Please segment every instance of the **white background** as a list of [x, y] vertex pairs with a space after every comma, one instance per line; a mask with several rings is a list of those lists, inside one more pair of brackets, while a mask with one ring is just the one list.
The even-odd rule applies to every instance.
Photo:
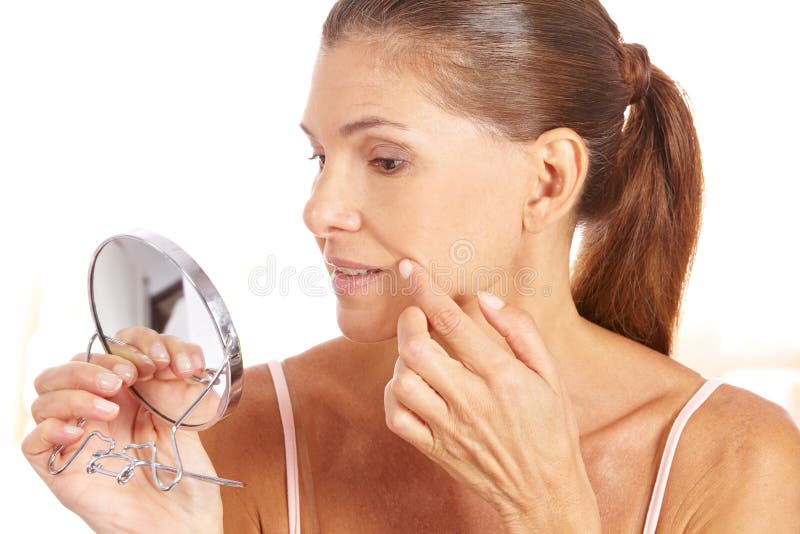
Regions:
[[[301, 292], [296, 273], [285, 288], [264, 296], [253, 293], [247, 280], [254, 270], [271, 262], [276, 270], [324, 268], [318, 249], [300, 217], [318, 163], [305, 160], [312, 152], [298, 125], [302, 117], [322, 23], [332, 2], [304, 0], [296, 2], [84, 2], [0, 2], [0, 231], [2, 235], [2, 336], [8, 373], [0, 404], [0, 449], [10, 466], [6, 483], [16, 493], [13, 502], [3, 498], [5, 530], [84, 532], [88, 528], [54, 499], [18, 451], [20, 439], [32, 426], [26, 410], [33, 398], [33, 376], [83, 350], [92, 332], [86, 293], [86, 272], [93, 248], [111, 234], [142, 226], [167, 236], [188, 251], [211, 277], [228, 305], [242, 341], [246, 366], [285, 358], [338, 334], [331, 290], [315, 297]], [[679, 360], [708, 375], [724, 375], [791, 408], [791, 386], [800, 366], [797, 200], [800, 192], [796, 161], [798, 120], [795, 18], [786, 12], [786, 2], [718, 2], [609, 0], [604, 3], [628, 42], [644, 43], [653, 62], [680, 83], [690, 95], [703, 150], [707, 188], [704, 226], [694, 271], [687, 293], [676, 353]]]

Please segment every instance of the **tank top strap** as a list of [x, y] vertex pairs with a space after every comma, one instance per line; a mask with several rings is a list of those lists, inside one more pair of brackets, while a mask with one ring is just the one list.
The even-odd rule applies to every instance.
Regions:
[[650, 501], [643, 532], [645, 534], [654, 534], [658, 521], [670, 470], [680, 436], [687, 422], [693, 413], [700, 407], [716, 388], [724, 382], [718, 378], [712, 377], [707, 379], [683, 407], [671, 427], [663, 453]]
[[267, 362], [275, 386], [284, 436], [286, 467], [288, 518], [290, 534], [300, 534], [300, 512], [299, 483], [295, 426], [291, 401], [281, 361], [276, 359]]

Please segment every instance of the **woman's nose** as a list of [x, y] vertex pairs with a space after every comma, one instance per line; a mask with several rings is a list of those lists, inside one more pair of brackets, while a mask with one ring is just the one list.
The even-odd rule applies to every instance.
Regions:
[[331, 232], [336, 230], [357, 231], [361, 223], [359, 211], [355, 208], [353, 196], [347, 194], [344, 187], [339, 187], [331, 180], [332, 176], [320, 176], [310, 198], [305, 205], [303, 213], [303, 220], [310, 231], [317, 237], [327, 237]]

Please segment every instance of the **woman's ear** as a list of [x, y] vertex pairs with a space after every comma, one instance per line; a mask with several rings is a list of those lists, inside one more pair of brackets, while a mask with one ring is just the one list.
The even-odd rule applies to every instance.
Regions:
[[567, 128], [556, 128], [543, 133], [532, 143], [525, 148], [532, 165], [533, 178], [530, 189], [524, 205], [523, 224], [525, 231], [536, 233], [571, 212], [580, 197], [584, 180], [588, 170], [588, 151], [582, 138], [574, 130]]

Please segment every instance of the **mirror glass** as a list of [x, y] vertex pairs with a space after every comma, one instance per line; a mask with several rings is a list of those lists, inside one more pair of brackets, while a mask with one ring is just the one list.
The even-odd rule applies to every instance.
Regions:
[[206, 369], [189, 378], [176, 377], [169, 368], [158, 371], [153, 378], [138, 382], [130, 389], [152, 412], [171, 423], [180, 422], [181, 427], [197, 430], [207, 428], [230, 412], [238, 400], [241, 386], [242, 366], [238, 340], [223, 303], [207, 276], [187, 254], [173, 243], [160, 236], [144, 231], [111, 237], [101, 244], [94, 254], [89, 275], [89, 296], [99, 338], [107, 353], [133, 359], [139, 351], [147, 353], [150, 349], [137, 342], [145, 328], [201, 347]]

